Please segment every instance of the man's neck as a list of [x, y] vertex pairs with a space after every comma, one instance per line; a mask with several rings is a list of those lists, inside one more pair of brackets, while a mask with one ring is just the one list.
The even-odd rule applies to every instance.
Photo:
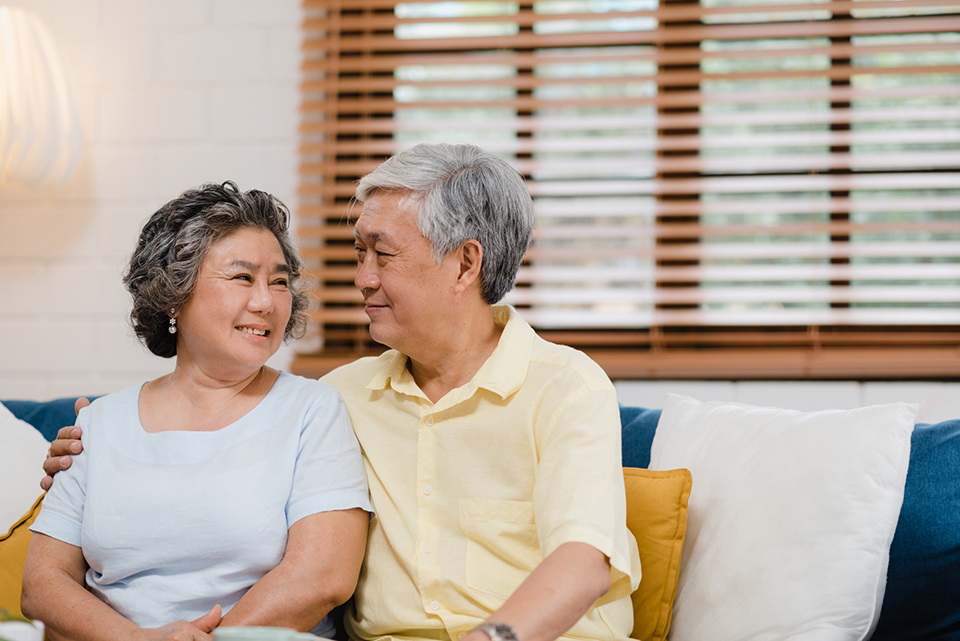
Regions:
[[498, 344], [503, 328], [494, 321], [492, 309], [485, 305], [483, 311], [460, 318], [460, 322], [440, 341], [421, 350], [416, 356], [409, 354], [408, 367], [419, 387], [432, 402], [436, 403], [449, 392], [469, 382], [494, 352]]

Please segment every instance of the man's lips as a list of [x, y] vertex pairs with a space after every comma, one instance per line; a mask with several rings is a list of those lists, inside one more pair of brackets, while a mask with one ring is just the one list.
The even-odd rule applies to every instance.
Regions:
[[385, 304], [379, 304], [371, 302], [365, 302], [365, 311], [370, 312], [374, 312], [385, 309], [389, 306]]

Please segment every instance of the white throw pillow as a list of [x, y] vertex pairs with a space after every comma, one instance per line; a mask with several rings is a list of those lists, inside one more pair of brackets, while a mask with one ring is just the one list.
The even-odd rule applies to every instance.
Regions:
[[6, 534], [10, 527], [27, 512], [42, 492], [39, 484], [44, 475], [42, 468], [49, 444], [40, 432], [30, 424], [17, 418], [0, 402], [0, 497], [0, 535]]
[[703, 403], [691, 398], [670, 394], [653, 440], [650, 469], [688, 468], [693, 474], [693, 487], [688, 506], [688, 526], [669, 641], [804, 641], [863, 640], [872, 632], [880, 613], [891, 544], [903, 499], [912, 431], [919, 406], [902, 403], [857, 409], [810, 412], [719, 402]]

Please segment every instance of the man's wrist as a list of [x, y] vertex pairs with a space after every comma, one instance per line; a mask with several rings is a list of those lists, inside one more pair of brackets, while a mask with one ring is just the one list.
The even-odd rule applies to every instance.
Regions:
[[493, 622], [487, 621], [477, 626], [474, 630], [483, 632], [493, 641], [520, 641], [516, 632], [512, 626], [501, 622]]

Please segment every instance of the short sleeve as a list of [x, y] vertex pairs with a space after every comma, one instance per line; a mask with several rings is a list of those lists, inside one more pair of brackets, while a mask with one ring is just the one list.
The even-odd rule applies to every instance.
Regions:
[[640, 583], [640, 563], [636, 542], [626, 526], [626, 502], [621, 457], [619, 410], [613, 388], [589, 389], [584, 386], [569, 387], [538, 430], [539, 461], [534, 498], [534, 506], [542, 553], [544, 558], [564, 543], [577, 542], [589, 544], [608, 556], [611, 564], [611, 588], [597, 604], [607, 603], [630, 595]]
[[318, 512], [356, 508], [372, 511], [361, 451], [342, 397], [331, 385], [318, 382], [322, 389], [306, 407], [303, 416], [291, 493], [286, 508], [288, 528], [300, 519]]
[[[71, 467], [55, 474], [53, 485], [44, 498], [40, 513], [34, 523], [30, 528], [32, 532], [44, 534], [74, 546], [81, 547], [83, 518], [90, 455], [87, 451], [83, 454], [73, 457]], [[90, 441], [93, 437], [90, 425], [90, 408], [85, 408], [80, 411], [76, 424], [82, 428], [81, 441], [86, 451]]]

